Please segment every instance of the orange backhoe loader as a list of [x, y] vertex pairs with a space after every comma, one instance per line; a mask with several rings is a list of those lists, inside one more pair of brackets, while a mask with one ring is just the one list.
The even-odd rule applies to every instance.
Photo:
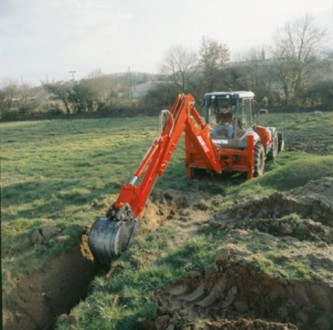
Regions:
[[[200, 116], [194, 105], [194, 99], [191, 94], [180, 94], [175, 100], [171, 110], [162, 110], [161, 115], [164, 120], [164, 125], [160, 134], [153, 142], [134, 175], [128, 184], [123, 184], [119, 195], [117, 199], [107, 212], [106, 217], [97, 217], [89, 233], [88, 243], [95, 259], [102, 263], [107, 264], [130, 244], [137, 232], [139, 227], [138, 218], [142, 212], [147, 199], [158, 176], [162, 176], [182, 134], [185, 133], [185, 156], [186, 174], [191, 179], [198, 169], [220, 174], [224, 171], [235, 171], [246, 172], [249, 179], [263, 174], [266, 157], [274, 159], [283, 146], [282, 135], [277, 133], [276, 128], [255, 125], [254, 94], [250, 92], [218, 92], [205, 94], [203, 101], [204, 107], [204, 117]], [[232, 135], [213, 134], [211, 121], [218, 117], [221, 107], [228, 107], [232, 115]]]

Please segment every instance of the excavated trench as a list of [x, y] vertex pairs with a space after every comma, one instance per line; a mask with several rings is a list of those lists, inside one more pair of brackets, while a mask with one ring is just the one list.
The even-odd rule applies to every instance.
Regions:
[[69, 313], [72, 307], [87, 296], [90, 283], [99, 270], [95, 266], [87, 244], [86, 235], [84, 235], [80, 244], [68, 253], [58, 256], [41, 272], [22, 278], [18, 283], [13, 293], [12, 301], [15, 306], [7, 315], [3, 322], [4, 329], [9, 330], [22, 330], [53, 329], [58, 316], [65, 313]]
[[[85, 299], [89, 293], [89, 288], [92, 281], [96, 275], [102, 275], [107, 273], [107, 269], [102, 269], [94, 263], [92, 255], [88, 246], [87, 237], [88, 229], [83, 233], [80, 244], [73, 249], [68, 253], [63, 254], [53, 259], [41, 272], [21, 278], [18, 282], [12, 294], [10, 303], [5, 303], [5, 313], [3, 313], [3, 328], [6, 330], [28, 330], [53, 329], [58, 317], [63, 314], [70, 314], [71, 309], [81, 301]], [[169, 201], [173, 198], [167, 193], [153, 192], [141, 217], [141, 232], [144, 233], [153, 229], [174, 213]], [[50, 238], [56, 236], [59, 232], [56, 227], [48, 226], [32, 232], [31, 239], [32, 244], [43, 244]], [[188, 203], [185, 199], [181, 197], [176, 201], [177, 207], [185, 206], [181, 203]]]

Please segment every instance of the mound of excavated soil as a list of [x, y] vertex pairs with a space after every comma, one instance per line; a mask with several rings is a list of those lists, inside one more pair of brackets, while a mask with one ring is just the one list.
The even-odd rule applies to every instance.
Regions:
[[184, 195], [184, 193], [172, 189], [165, 191], [153, 191], [148, 201], [140, 218], [140, 229], [141, 233], [145, 233], [155, 229], [158, 226], [167, 220], [178, 219], [184, 221], [193, 221], [200, 220], [200, 216], [204, 215], [201, 213], [209, 213], [214, 209], [214, 205], [216, 206], [222, 202], [222, 198], [218, 196], [213, 198], [206, 194], [198, 191], [194, 193], [189, 192], [188, 194]]
[[[333, 178], [323, 178], [286, 193], [276, 193], [266, 198], [239, 203], [223, 214], [215, 217], [203, 225], [204, 229], [228, 234], [225, 242], [221, 242], [221, 248], [216, 255], [215, 263], [201, 272], [193, 272], [175, 283], [156, 292], [155, 298], [159, 308], [158, 317], [154, 325], [158, 329], [319, 329], [333, 329], [333, 205]], [[288, 272], [272, 274], [257, 268], [255, 260], [260, 260], [265, 252], [279, 253], [278, 258], [288, 266], [300, 267], [300, 271], [294, 268], [291, 277], [306, 274], [305, 278], [292, 280], [287, 276]]]
[[295, 213], [304, 218], [309, 218], [329, 226], [333, 226], [333, 177], [325, 177], [318, 180], [311, 181], [303, 187], [297, 188], [292, 190], [287, 193], [282, 193], [278, 192], [268, 197], [257, 200], [251, 200], [240, 205], [237, 204], [220, 217], [220, 220], [228, 221], [228, 218], [231, 222], [242, 219], [243, 220], [258, 218], [266, 219], [279, 218], [290, 214]]

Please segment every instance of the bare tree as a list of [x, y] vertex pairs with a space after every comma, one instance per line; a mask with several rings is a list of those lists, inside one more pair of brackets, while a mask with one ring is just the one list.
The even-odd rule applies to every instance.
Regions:
[[241, 72], [242, 76], [242, 80], [245, 88], [250, 90], [254, 90], [256, 94], [257, 101], [262, 102], [262, 106], [266, 106], [268, 101], [271, 97], [272, 92], [273, 80], [269, 71], [270, 61], [266, 59], [266, 52], [264, 46], [260, 48], [253, 48], [246, 51], [240, 60], [239, 65]]
[[191, 69], [195, 67], [197, 63], [197, 54], [194, 52], [188, 50], [181, 45], [176, 45], [171, 47], [166, 56], [164, 60], [164, 64], [162, 66], [161, 71], [162, 73], [170, 75], [174, 83], [180, 87], [182, 92], [185, 92], [188, 80], [188, 76]]
[[69, 97], [70, 87], [68, 84], [60, 83], [62, 82], [55, 83], [51, 83], [41, 82], [42, 87], [48, 92], [53, 95], [60, 100], [63, 104], [68, 114], [72, 112], [71, 111], [69, 103], [70, 103], [68, 97]]
[[96, 90], [92, 89], [88, 82], [86, 80], [82, 80], [75, 85], [69, 90], [68, 100], [72, 105], [76, 113], [86, 112], [91, 111], [96, 111], [97, 107], [97, 102], [98, 96], [97, 98]]
[[216, 88], [217, 81], [219, 78], [218, 72], [223, 68], [230, 57], [229, 50], [226, 45], [216, 40], [211, 39], [204, 36], [202, 39], [199, 53], [200, 57], [199, 64], [202, 72], [203, 78], [203, 85], [206, 91]]
[[12, 81], [3, 81], [1, 82], [0, 95], [0, 118], [5, 113], [10, 111], [14, 97], [18, 87], [16, 83]]
[[272, 72], [281, 85], [284, 93], [285, 102], [289, 103], [291, 98], [295, 98], [297, 100], [305, 81], [305, 77], [310, 73], [312, 65], [316, 60], [318, 52], [323, 45], [326, 37], [326, 32], [320, 30], [314, 26], [313, 18], [307, 14], [305, 17], [285, 24], [283, 28], [277, 30], [274, 40], [275, 41], [275, 45], [272, 51], [272, 55], [274, 60], [274, 64]]
[[113, 82], [111, 76], [106, 75], [102, 73], [101, 69], [97, 69], [89, 74], [86, 78], [85, 83], [94, 94], [100, 103], [105, 103], [111, 96], [114, 92], [113, 91]]

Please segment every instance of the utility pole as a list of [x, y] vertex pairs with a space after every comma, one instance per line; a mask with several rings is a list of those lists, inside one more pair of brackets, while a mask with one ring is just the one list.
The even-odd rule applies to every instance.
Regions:
[[133, 97], [133, 87], [132, 80], [131, 69], [129, 65], [128, 70], [128, 77], [129, 81], [130, 93], [130, 98], [132, 101]]
[[72, 75], [72, 81], [75, 81], [75, 75], [76, 71], [73, 70], [71, 71], [68, 72]]

